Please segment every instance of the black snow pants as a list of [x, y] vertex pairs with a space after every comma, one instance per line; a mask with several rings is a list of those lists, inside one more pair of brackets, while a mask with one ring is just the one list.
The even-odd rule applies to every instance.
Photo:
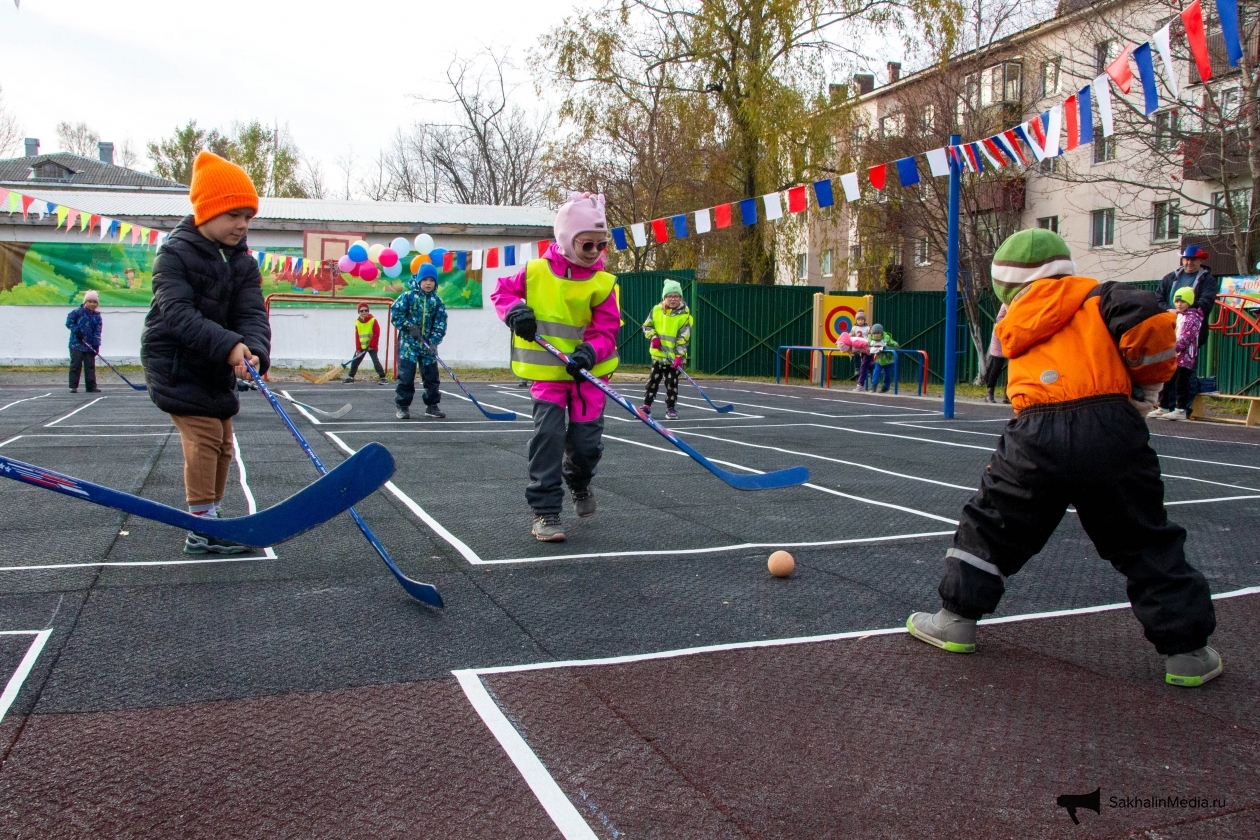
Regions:
[[1023, 409], [1007, 426], [982, 477], [979, 489], [965, 505], [938, 591], [946, 609], [973, 620], [994, 611], [1004, 591], [1004, 582], [1044, 547], [1070, 505], [1074, 506], [1084, 529], [1100, 554], [1127, 578], [1127, 597], [1148, 638], [1163, 656], [1187, 652], [1203, 647], [1217, 624], [1205, 576], [1188, 564], [1184, 556], [1185, 529], [1167, 520], [1160, 466], [1144, 420], [1123, 395], [1107, 395]]
[[566, 429], [566, 408], [550, 401], [535, 399], [533, 403], [534, 434], [529, 445], [529, 483], [526, 490], [526, 500], [536, 514], [560, 513], [564, 496], [563, 484], [576, 492], [584, 492], [594, 476], [603, 451], [602, 438], [604, 419], [602, 415], [596, 420], [581, 423], [569, 422]]

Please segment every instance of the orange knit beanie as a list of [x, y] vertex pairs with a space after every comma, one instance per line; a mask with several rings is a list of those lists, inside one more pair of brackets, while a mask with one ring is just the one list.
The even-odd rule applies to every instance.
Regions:
[[194, 161], [190, 192], [190, 199], [193, 206], [195, 224], [200, 225], [220, 214], [247, 206], [257, 212], [259, 205], [257, 191], [247, 173], [239, 166], [208, 151], [202, 151]]

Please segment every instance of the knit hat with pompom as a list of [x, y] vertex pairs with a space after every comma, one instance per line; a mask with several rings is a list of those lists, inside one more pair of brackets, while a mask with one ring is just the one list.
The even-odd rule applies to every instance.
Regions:
[[1066, 242], [1057, 234], [1047, 229], [1035, 228], [1020, 231], [1007, 238], [998, 249], [993, 258], [991, 273], [994, 292], [1000, 301], [1009, 304], [1018, 292], [1036, 280], [1055, 276], [1076, 274], [1076, 267]]

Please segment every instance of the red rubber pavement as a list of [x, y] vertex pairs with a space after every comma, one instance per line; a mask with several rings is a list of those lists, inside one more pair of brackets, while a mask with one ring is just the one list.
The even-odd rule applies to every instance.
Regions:
[[[750, 649], [620, 664], [490, 675], [484, 679], [553, 776], [600, 836], [679, 838], [1024, 837], [1125, 837], [1153, 829], [1160, 838], [1253, 838], [1260, 835], [1260, 711], [1256, 707], [1260, 595], [1217, 601], [1219, 628], [1213, 639], [1227, 661], [1225, 675], [1199, 690], [1164, 686], [1162, 663], [1128, 610], [981, 627], [980, 654], [948, 655], [901, 634], [805, 645]], [[1055, 802], [1057, 795], [1087, 793], [1101, 786], [1102, 813], [1079, 811], [1079, 828]], [[1206, 797], [1207, 807], [1120, 807], [1120, 797]]]

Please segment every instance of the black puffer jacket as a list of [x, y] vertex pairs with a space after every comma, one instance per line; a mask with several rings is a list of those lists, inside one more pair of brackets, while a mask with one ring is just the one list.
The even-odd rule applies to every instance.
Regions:
[[270, 327], [261, 291], [261, 278], [256, 260], [250, 256], [245, 239], [231, 249], [201, 236], [190, 214], [179, 223], [156, 256], [153, 279], [153, 302], [142, 334], [141, 357], [151, 398], [158, 407], [169, 414], [230, 418], [239, 411], [235, 376], [227, 360], [232, 348], [241, 341], [260, 359], [260, 372], [267, 372], [270, 354]]

